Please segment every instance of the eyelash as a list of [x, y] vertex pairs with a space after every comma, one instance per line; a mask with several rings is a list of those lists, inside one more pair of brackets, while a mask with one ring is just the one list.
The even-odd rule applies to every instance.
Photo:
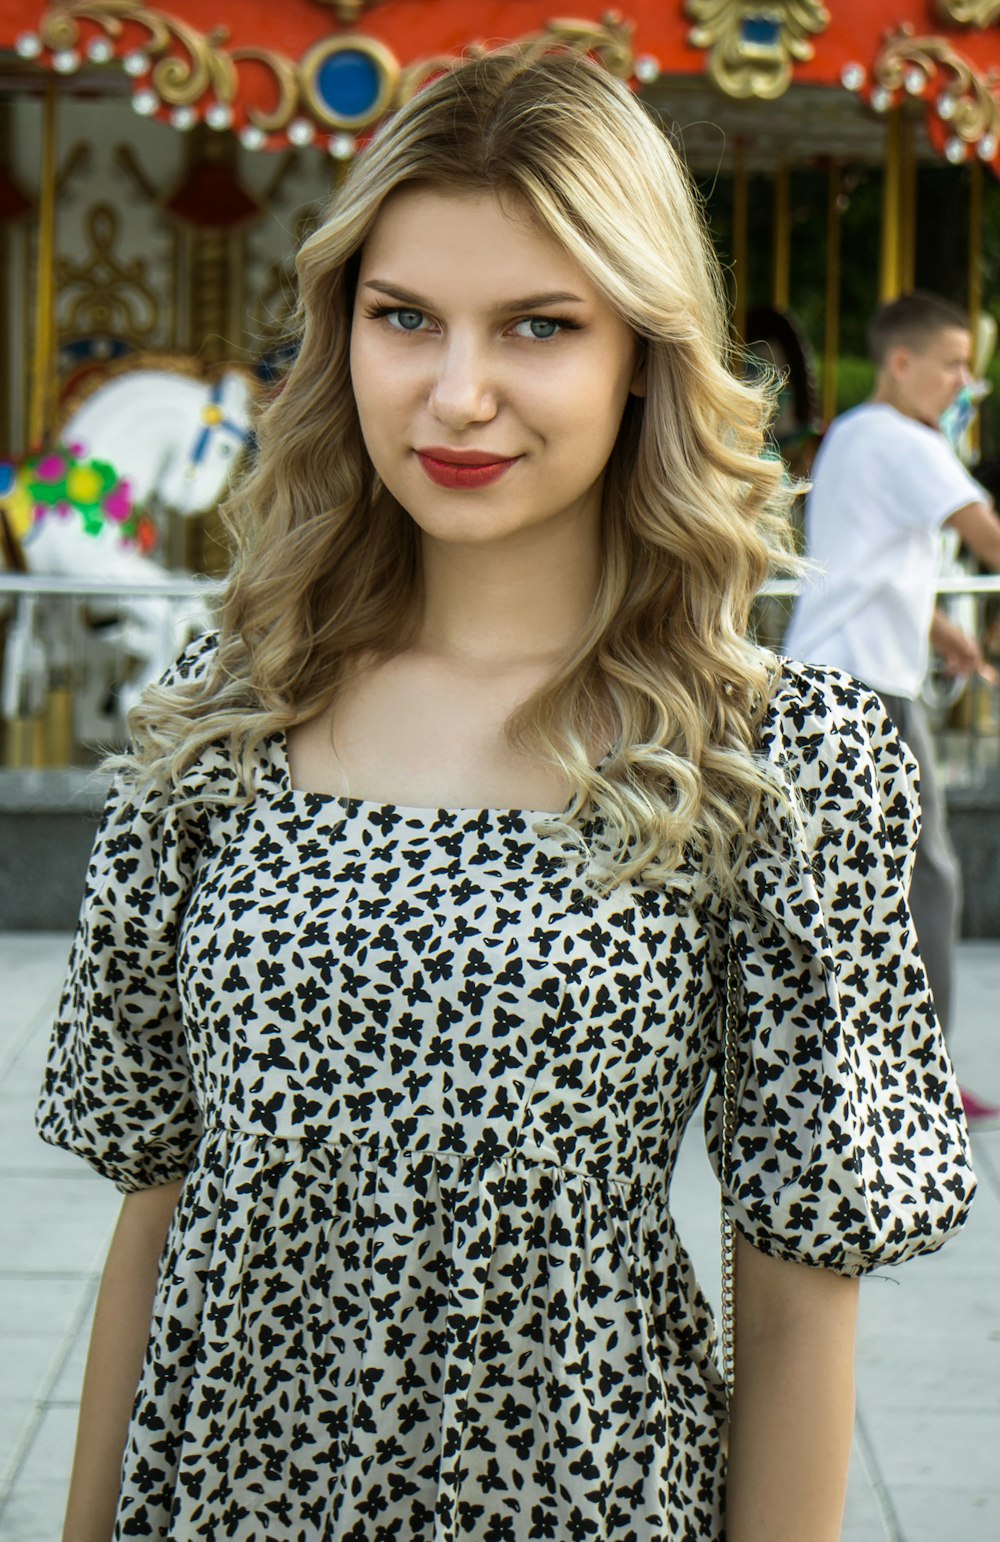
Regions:
[[[528, 338], [522, 339], [542, 344], [550, 343], [563, 332], [580, 330], [580, 324], [566, 318], [538, 314], [519, 318], [513, 325], [519, 325], [532, 321], [552, 323], [560, 329], [550, 338]], [[417, 307], [403, 306], [376, 305], [365, 311], [366, 318], [375, 320], [397, 315], [405, 311], [426, 317], [426, 313], [420, 311]], [[403, 334], [419, 335], [423, 329], [394, 328]]]

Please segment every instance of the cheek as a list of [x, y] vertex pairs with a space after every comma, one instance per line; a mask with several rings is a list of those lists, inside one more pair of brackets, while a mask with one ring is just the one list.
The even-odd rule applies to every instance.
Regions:
[[373, 466], [381, 477], [384, 473], [384, 457], [382, 447], [386, 437], [386, 423], [385, 404], [377, 391], [373, 389], [373, 375], [364, 349], [352, 347], [350, 363], [353, 394], [362, 438]]
[[364, 352], [360, 345], [352, 338], [349, 355], [349, 371], [352, 390], [358, 407], [359, 413], [363, 416], [364, 409], [363, 404], [366, 397], [366, 380], [367, 376]]
[[392, 412], [393, 385], [397, 382], [396, 374], [378, 359], [378, 350], [363, 342], [352, 343], [350, 359], [351, 381], [361, 427], [366, 440], [377, 438], [380, 431], [385, 429]]
[[630, 362], [627, 370], [616, 356], [604, 354], [589, 361], [586, 368], [567, 372], [553, 393], [558, 400], [567, 422], [575, 428], [577, 437], [617, 433], [634, 371]]
[[566, 487], [587, 487], [604, 472], [611, 455], [621, 426], [623, 403], [619, 397], [609, 392], [606, 381], [603, 387], [588, 394], [581, 392], [568, 398], [558, 424], [553, 423], [548, 443], [556, 451], [551, 466]]
[[353, 330], [350, 347], [350, 365], [352, 376], [363, 382], [367, 377], [374, 366], [373, 355], [373, 340], [367, 326], [363, 325]]
[[934, 372], [928, 370], [924, 367], [917, 367], [910, 374], [910, 386], [913, 393], [917, 396], [926, 395], [928, 391], [933, 392], [940, 383]]

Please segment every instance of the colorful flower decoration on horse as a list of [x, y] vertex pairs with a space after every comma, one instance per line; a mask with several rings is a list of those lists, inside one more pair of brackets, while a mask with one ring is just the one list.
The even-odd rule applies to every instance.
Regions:
[[112, 529], [123, 544], [137, 546], [145, 555], [157, 546], [155, 524], [135, 506], [130, 485], [107, 461], [81, 458], [79, 446], [68, 446], [36, 455], [20, 463], [8, 462], [0, 463], [0, 501], [18, 540], [30, 540], [31, 529], [54, 515], [64, 518], [78, 515], [86, 533], [95, 536]]
[[15, 461], [1, 461], [0, 466], [0, 509], [16, 542], [20, 543], [31, 527], [33, 516], [33, 506], [24, 484], [20, 466]]

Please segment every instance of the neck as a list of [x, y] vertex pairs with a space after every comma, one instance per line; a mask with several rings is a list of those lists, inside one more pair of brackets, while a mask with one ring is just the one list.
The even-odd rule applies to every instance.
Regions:
[[913, 408], [899, 390], [891, 377], [878, 376], [874, 390], [870, 399], [872, 403], [889, 405], [901, 414], [933, 428], [938, 426]]
[[477, 544], [439, 541], [425, 537], [422, 547], [425, 607], [419, 646], [462, 665], [502, 667], [540, 665], [553, 667], [570, 654], [590, 618], [598, 581], [599, 559], [596, 520], [588, 531], [574, 521], [568, 531], [539, 526], [506, 541]]
[[[901, 406], [892, 380], [880, 374], [876, 379], [875, 387], [870, 400], [875, 404], [883, 404], [893, 406], [897, 411], [905, 412], [905, 408]], [[904, 413], [909, 416], [913, 414]]]

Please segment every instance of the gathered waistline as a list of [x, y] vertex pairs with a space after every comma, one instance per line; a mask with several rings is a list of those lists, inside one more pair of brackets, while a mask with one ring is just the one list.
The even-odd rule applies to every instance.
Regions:
[[424, 1162], [441, 1166], [476, 1167], [482, 1173], [494, 1168], [498, 1174], [515, 1167], [548, 1171], [560, 1179], [580, 1180], [637, 1197], [666, 1199], [666, 1177], [628, 1177], [608, 1172], [589, 1163], [577, 1163], [553, 1150], [532, 1150], [522, 1145], [501, 1148], [493, 1147], [459, 1151], [432, 1146], [402, 1146], [378, 1136], [364, 1137], [342, 1131], [331, 1132], [273, 1133], [219, 1122], [204, 1125], [201, 1145], [229, 1142], [250, 1143], [273, 1155], [268, 1167], [285, 1159], [276, 1148], [295, 1148], [302, 1156], [337, 1152], [347, 1158], [368, 1159], [379, 1165], [404, 1163], [416, 1166]]

